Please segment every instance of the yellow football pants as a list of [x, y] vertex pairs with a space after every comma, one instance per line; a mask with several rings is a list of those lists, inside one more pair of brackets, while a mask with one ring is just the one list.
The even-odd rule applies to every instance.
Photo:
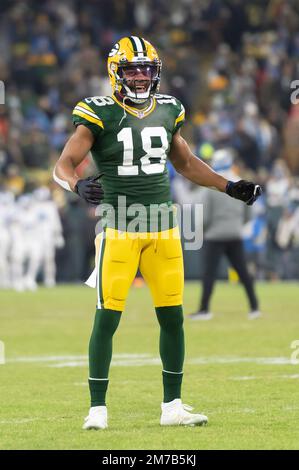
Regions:
[[97, 308], [102, 308], [123, 311], [129, 289], [139, 268], [142, 275], [149, 287], [152, 295], [155, 307], [182, 305], [184, 277], [182, 250], [178, 226], [172, 229], [159, 232], [137, 233], [123, 232], [110, 228], [97, 236], [95, 241], [96, 249], [97, 286], [98, 299]]

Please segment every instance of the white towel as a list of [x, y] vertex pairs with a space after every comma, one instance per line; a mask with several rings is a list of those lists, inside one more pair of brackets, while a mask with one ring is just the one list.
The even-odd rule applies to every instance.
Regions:
[[86, 285], [92, 288], [96, 288], [97, 282], [97, 268], [95, 267], [88, 279], [85, 282]]

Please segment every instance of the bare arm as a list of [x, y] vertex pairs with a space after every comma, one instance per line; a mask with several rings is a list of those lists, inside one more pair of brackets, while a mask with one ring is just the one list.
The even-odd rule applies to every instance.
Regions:
[[94, 139], [92, 132], [86, 127], [80, 124], [76, 129], [74, 133], [67, 142], [57, 163], [54, 170], [54, 175], [68, 184], [71, 190], [73, 191], [76, 184], [79, 179], [79, 177], [76, 172], [77, 166], [82, 162], [93, 145]]
[[169, 158], [177, 171], [192, 182], [202, 186], [214, 188], [225, 193], [226, 186], [229, 181], [215, 172], [206, 164], [194, 155], [187, 143], [180, 134], [180, 129], [174, 135], [172, 140]]

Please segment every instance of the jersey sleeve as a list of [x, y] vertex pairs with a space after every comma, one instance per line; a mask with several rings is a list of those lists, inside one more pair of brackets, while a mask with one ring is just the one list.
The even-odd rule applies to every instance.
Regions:
[[99, 134], [103, 131], [104, 127], [103, 121], [101, 119], [89, 105], [82, 99], [74, 108], [72, 114], [72, 118], [74, 126], [83, 125], [90, 129], [94, 136], [94, 137], [98, 137]]
[[183, 105], [180, 101], [176, 99], [177, 105], [177, 112], [174, 124], [173, 134], [184, 124], [185, 120], [185, 109]]

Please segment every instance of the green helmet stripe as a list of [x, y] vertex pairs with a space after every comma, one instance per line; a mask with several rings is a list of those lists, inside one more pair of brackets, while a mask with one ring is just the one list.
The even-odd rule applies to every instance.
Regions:
[[130, 39], [133, 49], [133, 51], [137, 53], [138, 52], [137, 47], [137, 45], [133, 37], [132, 36], [128, 39]]
[[146, 55], [146, 50], [144, 42], [142, 38], [136, 36], [132, 36], [129, 38], [131, 42], [133, 47], [133, 51], [139, 56]]
[[140, 39], [142, 46], [144, 55], [146, 55], [146, 46], [144, 41], [143, 38], [140, 37], [139, 39]]

